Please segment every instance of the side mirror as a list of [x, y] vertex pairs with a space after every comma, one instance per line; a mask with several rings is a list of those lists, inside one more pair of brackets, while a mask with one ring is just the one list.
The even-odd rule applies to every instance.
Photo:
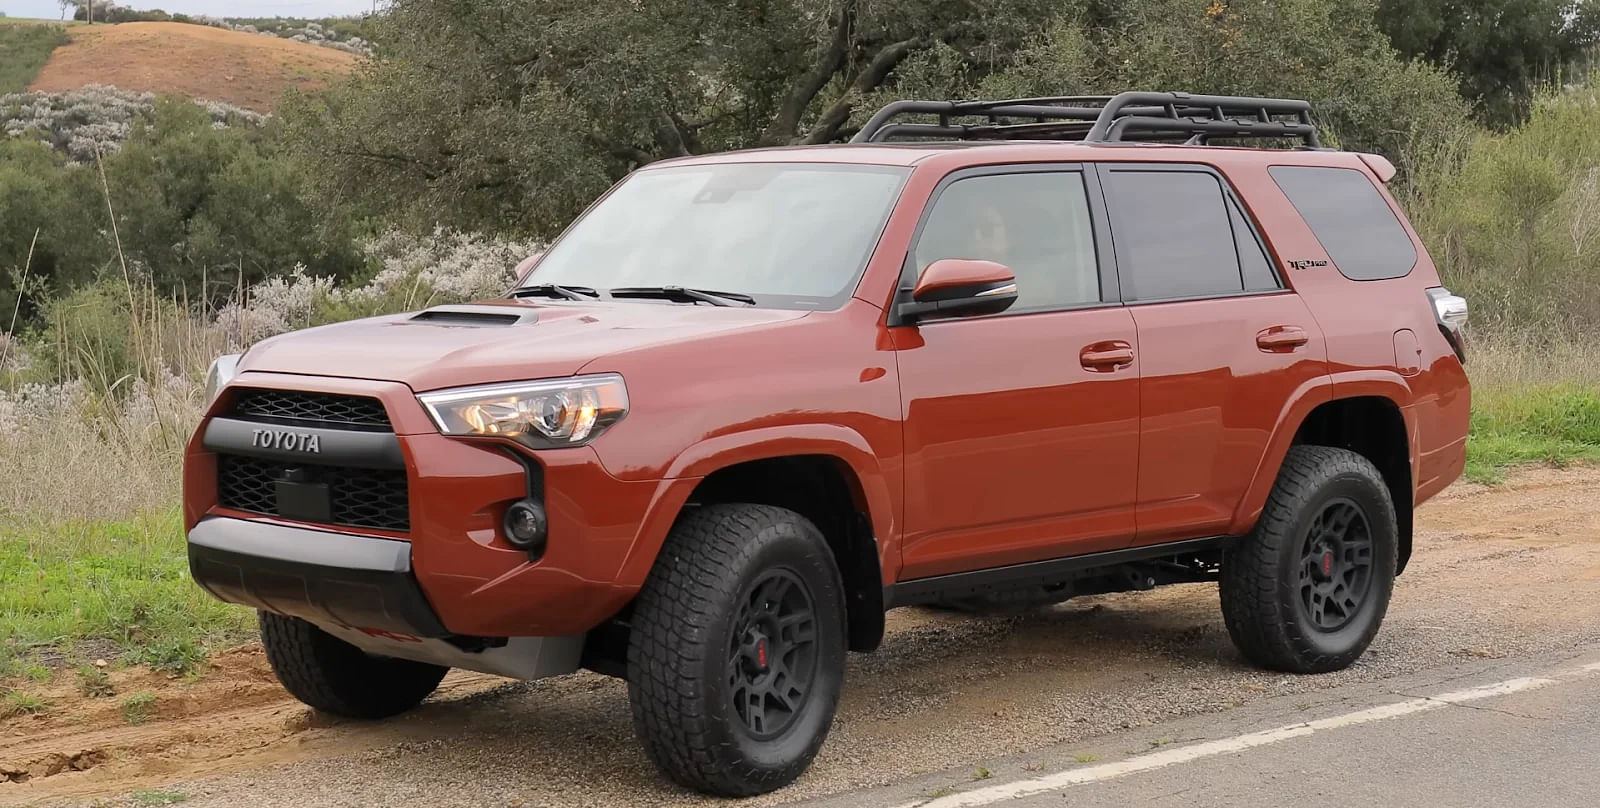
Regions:
[[899, 305], [898, 314], [905, 322], [913, 322], [929, 316], [973, 316], [999, 313], [1010, 307], [1017, 300], [1017, 288], [1013, 271], [1002, 264], [981, 260], [947, 258], [935, 261], [924, 269], [914, 288], [911, 301]]

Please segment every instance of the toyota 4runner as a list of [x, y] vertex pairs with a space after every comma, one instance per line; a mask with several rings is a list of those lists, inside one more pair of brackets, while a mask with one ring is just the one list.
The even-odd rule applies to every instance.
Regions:
[[266, 655], [286, 689], [317, 710], [368, 719], [397, 714], [423, 701], [452, 666], [530, 680], [586, 668], [626, 678], [637, 733], [650, 757], [676, 782], [717, 795], [750, 795], [781, 787], [806, 769], [826, 737], [844, 681], [846, 651], [875, 649], [892, 606], [1040, 603], [1182, 582], [1219, 581], [1224, 623], [1246, 660], [1278, 671], [1325, 672], [1351, 665], [1373, 640], [1412, 549], [1412, 511], [1462, 472], [1469, 415], [1462, 334], [1467, 302], [1443, 288], [1427, 253], [1385, 187], [1396, 171], [1383, 157], [1323, 149], [1305, 101], [1129, 92], [1118, 97], [892, 103], [846, 145], [758, 150], [664, 161], [632, 172], [526, 267], [505, 298], [319, 327], [269, 338], [212, 366], [210, 406], [186, 452], [184, 505], [192, 576], [217, 598], [258, 608]]

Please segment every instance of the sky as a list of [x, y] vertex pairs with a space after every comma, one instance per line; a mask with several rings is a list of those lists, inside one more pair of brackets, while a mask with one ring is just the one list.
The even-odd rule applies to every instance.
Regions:
[[[156, 0], [149, 2], [142, 0], [122, 0], [117, 4], [139, 9], [160, 8], [167, 11], [223, 17], [264, 17], [279, 16], [303, 18], [317, 18], [355, 14], [372, 10], [374, 0]], [[55, 0], [0, 0], [0, 11], [11, 17], [60, 19], [62, 15], [60, 4]], [[383, 0], [379, 0], [378, 6], [384, 5]]]

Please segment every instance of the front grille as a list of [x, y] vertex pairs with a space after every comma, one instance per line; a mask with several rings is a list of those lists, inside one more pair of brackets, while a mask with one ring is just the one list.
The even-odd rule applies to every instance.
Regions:
[[234, 403], [233, 415], [248, 420], [283, 420], [301, 422], [311, 425], [321, 424], [336, 428], [382, 431], [390, 430], [390, 421], [381, 402], [376, 398], [307, 392], [259, 389], [243, 389]]
[[218, 455], [218, 500], [223, 507], [267, 515], [278, 516], [277, 482], [289, 478], [291, 470], [300, 470], [296, 476], [307, 482], [328, 484], [331, 509], [330, 523], [342, 526], [371, 528], [403, 532], [409, 530], [409, 509], [406, 473], [402, 470], [385, 470], [289, 463], [235, 455]]

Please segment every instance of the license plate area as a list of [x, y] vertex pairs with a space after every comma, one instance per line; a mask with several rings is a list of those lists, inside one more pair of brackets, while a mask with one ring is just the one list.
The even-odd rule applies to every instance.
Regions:
[[326, 523], [332, 522], [332, 503], [330, 486], [325, 483], [313, 481], [304, 469], [294, 469], [287, 474], [288, 478], [275, 482], [275, 489], [278, 512], [281, 517], [302, 521]]

